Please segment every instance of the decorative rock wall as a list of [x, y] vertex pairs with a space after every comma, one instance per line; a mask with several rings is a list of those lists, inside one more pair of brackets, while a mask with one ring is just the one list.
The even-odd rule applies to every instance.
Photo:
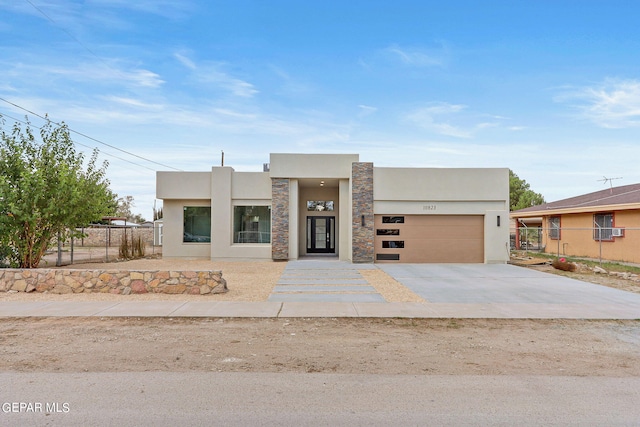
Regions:
[[272, 209], [271, 213], [272, 217], [272, 259], [277, 260], [288, 260], [289, 256], [289, 204], [290, 182], [288, 178], [272, 178]]
[[374, 263], [374, 222], [373, 199], [373, 163], [367, 162], [354, 162], [352, 165], [352, 230], [352, 263]]
[[[87, 236], [83, 238], [74, 240], [74, 246], [99, 247], [103, 247], [107, 246], [114, 247], [119, 247], [122, 239], [125, 228], [119, 227], [85, 228], [80, 230]], [[135, 228], [126, 228], [127, 236], [130, 240], [132, 235], [136, 239], [140, 236], [147, 246], [153, 245], [154, 239], [154, 228], [150, 227], [139, 227]]]
[[0, 292], [16, 291], [21, 292], [48, 292], [57, 294], [80, 293], [85, 292], [123, 294], [163, 293], [172, 294], [193, 294], [198, 295], [224, 293], [228, 291], [226, 282], [222, 277], [222, 271], [135, 271], [99, 270], [42, 269], [0, 269]]

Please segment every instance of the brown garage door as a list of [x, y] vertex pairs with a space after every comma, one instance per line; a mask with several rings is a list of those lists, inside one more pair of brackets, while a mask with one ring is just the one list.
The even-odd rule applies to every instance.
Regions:
[[480, 215], [375, 215], [375, 248], [376, 262], [427, 263], [484, 263], [484, 217]]

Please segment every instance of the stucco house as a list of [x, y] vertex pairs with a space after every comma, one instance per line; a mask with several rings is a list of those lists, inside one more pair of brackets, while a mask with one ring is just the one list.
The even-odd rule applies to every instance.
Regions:
[[509, 216], [516, 221], [516, 245], [518, 246], [525, 240], [523, 236], [534, 230], [540, 230], [535, 234], [540, 236], [541, 249], [545, 252], [571, 256], [578, 256], [636, 263], [640, 263], [640, 184], [634, 184], [609, 188], [599, 191], [536, 206], [512, 212]]
[[356, 263], [389, 262], [414, 263], [505, 263], [509, 256], [509, 184], [507, 168], [398, 168], [376, 167], [371, 162], [360, 162], [358, 154], [298, 154], [274, 153], [261, 172], [238, 172], [228, 166], [213, 167], [209, 172], [157, 172], [157, 198], [163, 199], [163, 256], [218, 259], [259, 259], [290, 260], [311, 255], [331, 256]]

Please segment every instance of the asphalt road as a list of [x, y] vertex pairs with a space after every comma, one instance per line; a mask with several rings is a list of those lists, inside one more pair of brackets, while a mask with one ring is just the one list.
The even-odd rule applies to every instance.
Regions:
[[171, 426], [182, 425], [267, 426], [370, 426], [374, 425], [509, 426], [569, 425], [640, 426], [640, 378], [537, 376], [437, 376], [262, 373], [145, 372], [141, 373], [0, 373], [0, 426], [30, 425], [35, 426]]

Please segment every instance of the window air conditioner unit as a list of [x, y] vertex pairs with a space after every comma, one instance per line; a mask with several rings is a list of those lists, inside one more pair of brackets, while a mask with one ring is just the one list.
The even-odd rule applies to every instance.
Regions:
[[612, 236], [615, 237], [624, 237], [624, 229], [622, 228], [613, 228], [612, 231]]

